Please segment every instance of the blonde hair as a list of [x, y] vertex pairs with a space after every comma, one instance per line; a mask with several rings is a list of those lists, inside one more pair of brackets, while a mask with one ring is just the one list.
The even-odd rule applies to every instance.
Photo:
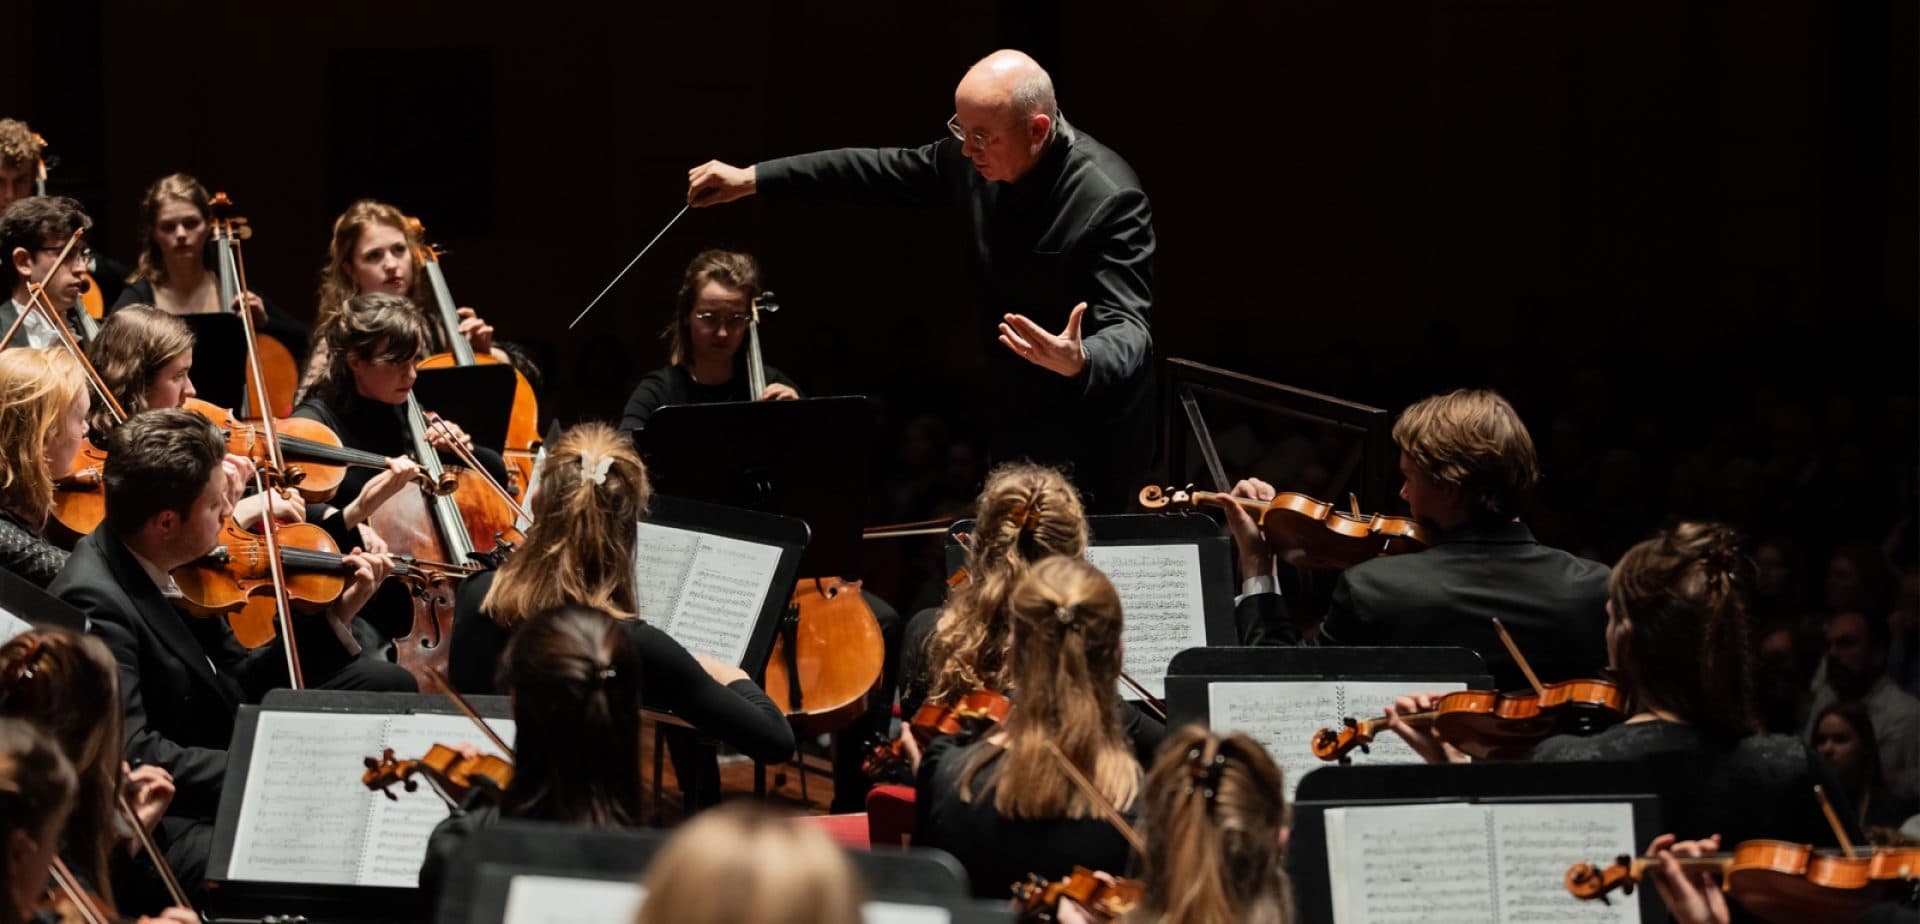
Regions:
[[49, 437], [61, 424], [68, 408], [87, 386], [81, 363], [63, 348], [42, 349], [18, 348], [0, 351], [0, 505], [37, 528], [44, 524], [53, 502], [54, 483], [44, 452]]
[[[161, 206], [169, 201], [182, 201], [193, 207], [204, 222], [210, 217], [211, 197], [204, 185], [191, 176], [183, 173], [174, 173], [155, 181], [146, 191], [141, 201], [142, 217], [141, 231], [143, 244], [135, 269], [127, 280], [130, 284], [145, 280], [157, 284], [167, 281], [166, 263], [159, 244], [153, 238]], [[202, 255], [203, 265], [211, 269], [214, 264], [214, 247], [205, 246]]]
[[115, 805], [120, 789], [120, 766], [123, 755], [122, 718], [119, 706], [118, 667], [110, 651], [100, 639], [61, 628], [35, 628], [0, 645], [0, 716], [29, 720], [55, 740], [78, 773], [78, 801], [68, 819], [64, 840], [76, 859], [77, 872], [87, 877], [110, 903], [114, 900], [109, 872], [110, 853], [123, 839]]
[[633, 580], [637, 525], [647, 512], [652, 492], [645, 467], [630, 441], [603, 423], [585, 423], [568, 430], [553, 444], [539, 472], [532, 510], [534, 520], [518, 550], [501, 567], [481, 606], [498, 625], [511, 630], [536, 612], [565, 604], [588, 606], [630, 619], [639, 611]]
[[756, 806], [735, 802], [702, 813], [684, 826], [657, 855], [642, 883], [647, 895], [634, 924], [860, 924], [865, 892], [849, 860], [835, 843], [816, 826], [780, 816]]
[[1011, 588], [1026, 574], [1031, 563], [1050, 555], [1083, 556], [1089, 540], [1084, 508], [1075, 489], [1059, 471], [1030, 463], [1009, 463], [993, 469], [979, 498], [966, 566], [968, 580], [948, 598], [929, 641], [928, 660], [934, 673], [928, 698], [936, 703], [949, 701], [982, 687], [1004, 691], [1008, 682], [1006, 648], [1008, 625], [1005, 604]]
[[[148, 408], [147, 395], [160, 371], [175, 359], [195, 346], [195, 337], [191, 328], [181, 319], [150, 305], [133, 304], [121, 307], [108, 316], [88, 348], [90, 359], [105, 384], [128, 416]], [[90, 425], [95, 432], [103, 434], [111, 431], [116, 422], [110, 408], [103, 403], [94, 407], [90, 415]]]
[[1146, 885], [1141, 905], [1123, 920], [1129, 924], [1286, 924], [1292, 920], [1291, 890], [1279, 836], [1288, 822], [1281, 771], [1261, 745], [1243, 733], [1216, 734], [1196, 724], [1171, 733], [1147, 777], [1141, 815], [1142, 835], [1147, 845], [1141, 877]]
[[1099, 817], [1087, 794], [1078, 789], [1050, 750], [1055, 746], [1088, 778], [1111, 806], [1124, 812], [1140, 792], [1140, 768], [1132, 754], [1122, 726], [1116, 686], [1121, 668], [1121, 607], [1117, 592], [1102, 572], [1080, 557], [1056, 556], [1041, 561], [1015, 586], [1006, 603], [1012, 626], [1010, 672], [1017, 695], [997, 734], [1004, 735], [1004, 755], [982, 748], [963, 768], [958, 779], [960, 796], [971, 802], [973, 778], [997, 756], [1001, 762], [994, 798], [995, 812], [1008, 819], [1045, 819]]
[[1520, 416], [1506, 400], [1493, 391], [1462, 389], [1420, 400], [1402, 413], [1392, 429], [1393, 440], [1419, 471], [1441, 485], [1459, 488], [1464, 502], [1474, 516], [1513, 517], [1522, 511], [1540, 477], [1534, 444]]

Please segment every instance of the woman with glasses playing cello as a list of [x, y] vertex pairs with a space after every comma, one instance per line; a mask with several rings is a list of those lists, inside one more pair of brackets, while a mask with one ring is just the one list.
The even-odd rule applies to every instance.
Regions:
[[791, 399], [800, 397], [795, 382], [771, 366], [766, 366], [767, 385], [760, 395], [750, 394], [745, 354], [740, 349], [747, 338], [752, 301], [761, 294], [758, 265], [749, 254], [709, 249], [698, 254], [687, 267], [677, 299], [674, 317], [662, 334], [669, 344], [669, 365], [648, 373], [629, 396], [620, 427], [623, 432], [644, 429], [654, 411], [663, 406], [733, 401]]

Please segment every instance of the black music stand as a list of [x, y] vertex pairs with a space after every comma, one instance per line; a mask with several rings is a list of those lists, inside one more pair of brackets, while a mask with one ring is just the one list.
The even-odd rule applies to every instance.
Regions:
[[[269, 692], [260, 706], [241, 706], [228, 754], [228, 768], [217, 813], [207, 875], [213, 885], [204, 910], [215, 918], [255, 919], [298, 912], [313, 920], [363, 922], [422, 919], [430, 913], [424, 895], [415, 887], [238, 880], [229, 878], [242, 803], [245, 798], [261, 713], [270, 711], [342, 715], [394, 716], [414, 714], [459, 715], [451, 701], [440, 695], [307, 690], [277, 690]], [[467, 698], [476, 712], [489, 719], [511, 718], [508, 696], [473, 696]], [[339, 769], [344, 774], [358, 774], [361, 768], [350, 766]], [[409, 797], [431, 799], [431, 793], [416, 792]]]
[[[238, 412], [243, 409], [248, 374], [248, 349], [243, 322], [238, 316], [229, 312], [191, 314], [178, 316], [193, 332], [195, 338], [192, 377], [197, 397], [218, 407]], [[247, 408], [248, 413], [257, 415], [256, 411]]]
[[472, 438], [474, 444], [499, 451], [504, 448], [517, 382], [513, 367], [503, 362], [462, 367], [454, 366], [419, 370], [413, 391], [423, 410], [437, 414], [458, 425]]
[[[433, 920], [440, 924], [502, 924], [515, 877], [536, 876], [603, 882], [633, 883], [641, 879], [654, 856], [667, 844], [673, 832], [641, 829], [605, 830], [513, 820], [471, 834], [452, 863]], [[1005, 903], [976, 901], [970, 897], [964, 871], [950, 855], [935, 850], [912, 849], [848, 853], [872, 900], [944, 909], [955, 924], [981, 924], [1014, 920]]]
[[7, 570], [0, 569], [0, 612], [39, 627], [60, 627], [83, 633], [86, 627], [86, 617], [82, 612], [39, 587]]
[[[1451, 765], [1330, 766], [1313, 771], [1302, 780], [1293, 807], [1294, 824], [1288, 841], [1287, 866], [1294, 885], [1299, 921], [1334, 921], [1326, 837], [1326, 810], [1342, 807], [1452, 803], [1551, 803], [1626, 802], [1632, 806], [1636, 852], [1662, 831], [1657, 795], [1637, 764], [1602, 762], [1578, 763], [1491, 762]], [[1666, 920], [1655, 888], [1638, 889], [1639, 916], [1644, 923]], [[1616, 858], [1567, 856], [1566, 867], [1578, 862], [1608, 864]], [[1569, 910], [1577, 910], [1574, 897], [1568, 895]]]
[[655, 412], [645, 429], [634, 432], [634, 442], [645, 458], [653, 486], [660, 492], [713, 503], [800, 518], [813, 530], [799, 575], [856, 578], [861, 574], [861, 531], [865, 524], [868, 452], [873, 410], [863, 395], [776, 401], [733, 402], [664, 406]]

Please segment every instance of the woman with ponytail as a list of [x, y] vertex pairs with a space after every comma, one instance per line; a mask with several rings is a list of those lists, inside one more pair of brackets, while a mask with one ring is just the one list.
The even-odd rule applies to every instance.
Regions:
[[[940, 739], [931, 745], [919, 769], [915, 844], [952, 852], [967, 870], [976, 896], [1006, 897], [1009, 885], [1032, 874], [1056, 880], [1078, 866], [1118, 873], [1126, 868], [1130, 848], [1098, 803], [1130, 815], [1141, 790], [1141, 770], [1129, 749], [1116, 690], [1121, 663], [1121, 606], [1112, 583], [1085, 559], [1058, 555], [1041, 561], [1007, 593], [1004, 611], [1009, 623], [1006, 676], [1017, 693], [1005, 721], [984, 738], [970, 744], [957, 737]], [[1097, 795], [1077, 787], [1063, 759], [1090, 782]]]
[[30, 723], [19, 719], [0, 719], [0, 830], [7, 838], [0, 859], [5, 868], [7, 886], [0, 907], [0, 924], [26, 924], [49, 892], [52, 863], [59, 857], [60, 841], [79, 786], [73, 767], [56, 744]]
[[[1641, 764], [1659, 791], [1663, 821], [1682, 840], [1717, 834], [1729, 845], [1760, 837], [1826, 845], [1838, 843], [1812, 791], [1820, 783], [1844, 820], [1852, 815], [1830, 771], [1802, 741], [1788, 736], [1759, 733], [1749, 663], [1749, 602], [1754, 568], [1731, 527], [1689, 520], [1631, 547], [1611, 572], [1606, 636], [1610, 667], [1629, 701], [1627, 721], [1590, 736], [1559, 735], [1539, 743], [1530, 757], [1543, 761], [1621, 761]], [[1431, 761], [1465, 759], [1430, 732], [1395, 720], [1391, 727]], [[1402, 697], [1387, 713], [1394, 716], [1430, 709], [1438, 695]], [[1847, 833], [1857, 844], [1865, 839], [1850, 820]]]

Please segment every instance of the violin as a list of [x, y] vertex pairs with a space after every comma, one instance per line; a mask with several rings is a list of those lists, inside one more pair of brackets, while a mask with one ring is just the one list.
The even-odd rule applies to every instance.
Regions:
[[1420, 551], [1432, 545], [1433, 539], [1428, 530], [1412, 518], [1361, 513], [1353, 501], [1351, 510], [1341, 510], [1334, 504], [1297, 493], [1280, 493], [1267, 502], [1184, 488], [1148, 486], [1141, 490], [1138, 503], [1147, 510], [1189, 510], [1206, 503], [1215, 506], [1240, 505], [1257, 521], [1268, 544], [1285, 563], [1304, 569], [1345, 569], [1376, 557]]
[[211, 244], [215, 248], [221, 310], [243, 316], [243, 326], [252, 350], [242, 410], [244, 416], [285, 417], [291, 414], [300, 372], [291, 351], [276, 338], [256, 330], [250, 309], [236, 302], [248, 292], [240, 242], [251, 237], [251, 229], [246, 218], [235, 215], [232, 201], [224, 191], [214, 193], [210, 205]]
[[[981, 689], [969, 693], [952, 702], [938, 704], [922, 703], [908, 723], [907, 731], [922, 748], [936, 738], [970, 732], [977, 733], [1004, 720], [1012, 704], [1005, 695], [991, 690]], [[883, 778], [894, 774], [906, 765], [907, 755], [903, 737], [874, 746], [863, 761], [862, 769], [871, 778]]]
[[[496, 356], [475, 354], [468, 340], [460, 334], [457, 308], [440, 264], [443, 249], [424, 243], [424, 227], [418, 218], [409, 216], [406, 220], [415, 258], [426, 274], [434, 294], [449, 348], [448, 352], [428, 356], [416, 365], [420, 369], [489, 365], [501, 362]], [[521, 497], [534, 472], [535, 451], [542, 441], [538, 425], [538, 403], [533, 388], [521, 372], [515, 368], [515, 390], [502, 454], [512, 476], [512, 495]]]
[[416, 775], [424, 776], [447, 801], [456, 806], [466, 804], [470, 796], [478, 792], [495, 803], [512, 782], [513, 766], [507, 759], [491, 754], [464, 755], [452, 746], [435, 743], [421, 758], [398, 760], [392, 748], [384, 749], [381, 757], [366, 757], [362, 782], [368, 789], [381, 792], [392, 800], [398, 800], [391, 788], [397, 784], [410, 793], [418, 789]]
[[[285, 478], [309, 502], [320, 502], [329, 499], [338, 489], [349, 466], [385, 471], [388, 460], [378, 454], [346, 448], [332, 429], [317, 421], [295, 417], [276, 418], [274, 425], [283, 456], [290, 462], [304, 463], [289, 468]], [[197, 398], [188, 398], [184, 407], [211, 422], [226, 440], [228, 453], [245, 457], [260, 465], [269, 462], [263, 429], [258, 423]], [[419, 477], [421, 486], [440, 494], [451, 493], [457, 486], [456, 479], [447, 473], [438, 482], [429, 482], [423, 472]]]
[[[1477, 759], [1515, 759], [1523, 756], [1540, 741], [1557, 734], [1590, 734], [1623, 721], [1627, 717], [1625, 695], [1617, 686], [1604, 680], [1580, 679], [1546, 685], [1542, 692], [1504, 693], [1488, 690], [1456, 691], [1443, 696], [1434, 709], [1401, 717], [1413, 727], [1430, 727], [1450, 745]], [[1365, 752], [1375, 736], [1389, 725], [1385, 716], [1362, 720], [1346, 717], [1339, 728], [1320, 729], [1312, 739], [1313, 754], [1323, 761], [1344, 760], [1356, 748]]]
[[104, 466], [107, 456], [106, 451], [94, 445], [90, 439], [83, 439], [67, 475], [54, 481], [54, 501], [49, 513], [49, 537], [69, 548], [80, 538], [89, 534], [103, 522], [105, 513], [104, 488]]
[[128, 919], [112, 911], [110, 905], [101, 897], [85, 887], [57, 855], [53, 860], [49, 870], [53, 884], [39, 909], [41, 913], [35, 920], [46, 920], [49, 915], [52, 921], [68, 924], [118, 924]]
[[[1731, 853], [1710, 857], [1673, 857], [1685, 871], [1718, 874], [1724, 891], [1759, 919], [1780, 924], [1839, 924], [1854, 921], [1870, 904], [1891, 899], [1920, 875], [1920, 848], [1883, 848], [1868, 856], [1849, 856], [1794, 843], [1765, 839], [1741, 842]], [[1585, 862], [1572, 865], [1564, 876], [1564, 886], [1575, 898], [1604, 901], [1612, 890], [1628, 894], [1661, 862], [1658, 858], [1620, 856], [1611, 867], [1599, 868]]]
[[1011, 887], [1014, 899], [1019, 906], [1018, 916], [1021, 921], [1051, 922], [1056, 920], [1056, 910], [1061, 899], [1071, 899], [1080, 904], [1095, 921], [1110, 922], [1127, 914], [1139, 905], [1144, 894], [1144, 882], [1124, 878], [1104, 879], [1085, 867], [1076, 866], [1068, 876], [1051, 882], [1035, 874], [1029, 874], [1029, 881], [1013, 883]]

